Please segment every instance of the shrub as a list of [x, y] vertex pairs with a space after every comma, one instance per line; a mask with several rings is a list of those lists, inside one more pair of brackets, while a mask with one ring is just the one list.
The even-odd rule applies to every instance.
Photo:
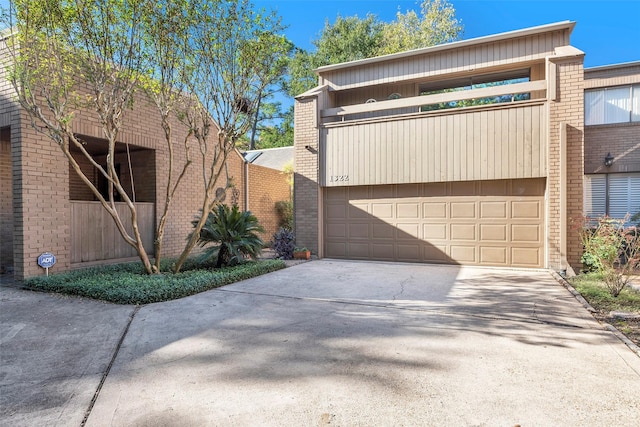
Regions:
[[577, 224], [584, 250], [582, 261], [585, 265], [585, 270], [598, 272], [602, 275], [604, 283], [612, 296], [617, 297], [629, 282], [635, 269], [640, 265], [640, 234], [635, 226], [625, 228], [626, 218], [622, 220], [604, 216], [597, 219], [594, 226], [592, 220], [586, 217]]
[[172, 260], [162, 261], [167, 270], [165, 274], [146, 275], [140, 263], [133, 263], [96, 267], [27, 279], [24, 286], [35, 290], [75, 295], [122, 304], [144, 304], [177, 299], [284, 268], [284, 263], [279, 260], [269, 260], [254, 262], [248, 262], [238, 266], [212, 270], [184, 270], [178, 274], [169, 271]]
[[282, 228], [286, 228], [292, 231], [293, 227], [293, 205], [292, 201], [286, 200], [281, 201], [277, 201], [275, 204], [275, 208], [278, 216], [278, 226]]
[[293, 232], [288, 228], [282, 227], [274, 234], [272, 247], [276, 253], [277, 257], [279, 258], [288, 260], [293, 258], [293, 254], [295, 247], [295, 236]]
[[[201, 247], [212, 244], [214, 245], [204, 251], [202, 259], [216, 258], [215, 268], [219, 268], [223, 266], [236, 265], [242, 262], [246, 256], [256, 259], [265, 244], [256, 233], [264, 231], [257, 219], [250, 211], [241, 212], [237, 206], [230, 208], [226, 205], [220, 204], [209, 213], [205, 224], [200, 232], [198, 243]], [[196, 226], [198, 219], [191, 222]]]

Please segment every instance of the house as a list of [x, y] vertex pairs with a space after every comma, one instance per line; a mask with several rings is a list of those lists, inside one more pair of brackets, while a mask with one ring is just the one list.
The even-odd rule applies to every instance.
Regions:
[[586, 214], [595, 217], [606, 214], [616, 218], [624, 218], [627, 213], [634, 214], [640, 212], [640, 61], [636, 62], [589, 68], [584, 70], [585, 104], [585, 162], [585, 192], [584, 209]]
[[[594, 192], [608, 179], [607, 201], [610, 211], [617, 201], [638, 200], [637, 173], [640, 169], [637, 106], [638, 63], [583, 70], [584, 53], [569, 43], [575, 23], [567, 21], [531, 28], [318, 68], [319, 86], [298, 96], [295, 102], [295, 180], [294, 195], [297, 244], [311, 248], [319, 257], [515, 267], [548, 268], [559, 271], [579, 267], [582, 248], [577, 234], [571, 231], [571, 219], [581, 217], [584, 207], [583, 182], [591, 182], [586, 203], [602, 204], [602, 198]], [[616, 103], [627, 106], [625, 123], [612, 123], [596, 114], [602, 99], [622, 99], [623, 88], [629, 97]], [[614, 158], [612, 166], [603, 166], [608, 152]], [[618, 180], [627, 182], [628, 193], [618, 193], [623, 186]], [[608, 92], [612, 86], [622, 88], [613, 95]], [[585, 98], [587, 102], [587, 122], [585, 127]]]
[[[112, 220], [87, 186], [70, 166], [60, 149], [45, 135], [34, 129], [26, 112], [17, 104], [12, 86], [6, 78], [4, 65], [0, 71], [0, 263], [3, 270], [13, 270], [16, 280], [44, 274], [37, 261], [42, 252], [50, 252], [56, 256], [56, 265], [49, 270], [56, 272], [103, 263], [137, 259], [135, 250], [122, 240]], [[156, 106], [139, 93], [132, 111], [128, 111], [116, 147], [116, 168], [129, 197], [135, 200], [145, 249], [153, 257], [155, 230], [164, 205], [169, 168], [166, 143]], [[289, 187], [286, 177], [278, 171], [248, 164], [237, 150], [231, 153], [227, 162], [227, 170], [234, 186], [225, 190], [224, 176], [217, 190], [228, 204], [236, 204], [243, 209], [251, 209], [256, 200], [267, 198], [273, 202], [289, 197]], [[191, 223], [202, 205], [202, 157], [192, 156], [194, 162], [188, 170], [172, 203], [164, 239], [163, 256], [170, 257], [179, 255], [192, 228]], [[81, 110], [74, 115], [74, 132], [86, 143], [85, 147], [99, 163], [105, 160], [106, 150], [99, 119], [93, 111]], [[81, 168], [97, 187], [107, 192], [107, 187], [100, 175], [86, 158], [76, 153]], [[261, 223], [269, 224], [277, 222], [275, 207], [255, 213]], [[175, 175], [179, 174], [186, 155], [180, 143], [173, 148], [176, 154]], [[182, 140], [188, 131], [177, 120], [174, 124], [175, 140]], [[123, 202], [115, 202], [124, 219], [128, 210]], [[268, 241], [272, 232], [268, 230], [263, 237]]]

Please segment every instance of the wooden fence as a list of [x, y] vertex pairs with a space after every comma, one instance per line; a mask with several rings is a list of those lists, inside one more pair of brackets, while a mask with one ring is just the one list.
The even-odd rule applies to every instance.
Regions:
[[[112, 218], [99, 202], [79, 201], [71, 201], [71, 264], [135, 257], [137, 253], [134, 248], [127, 244], [120, 234]], [[155, 226], [155, 220], [154, 203], [136, 203], [138, 218], [138, 224], [145, 249], [152, 256]], [[125, 203], [116, 203], [116, 208], [125, 225], [128, 232], [132, 233], [131, 223], [129, 210]]]

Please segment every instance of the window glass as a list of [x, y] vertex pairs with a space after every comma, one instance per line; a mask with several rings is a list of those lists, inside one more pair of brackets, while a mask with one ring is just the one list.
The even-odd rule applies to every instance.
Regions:
[[605, 124], [604, 117], [604, 90], [593, 90], [591, 91], [586, 91], [584, 96], [585, 106], [585, 125]]
[[606, 175], [586, 175], [584, 182], [584, 214], [589, 217], [594, 218], [602, 216], [606, 213]]
[[605, 89], [605, 104], [604, 111], [605, 115], [604, 119], [604, 123], [615, 123], [628, 122], [630, 119], [630, 87], [624, 87], [620, 88]]
[[640, 211], [640, 174], [611, 174], [609, 180], [609, 216], [616, 218], [623, 218], [628, 214], [633, 215]]
[[640, 85], [634, 85], [632, 91], [633, 89], [632, 98], [632, 115], [631, 120], [634, 121], [640, 121]]

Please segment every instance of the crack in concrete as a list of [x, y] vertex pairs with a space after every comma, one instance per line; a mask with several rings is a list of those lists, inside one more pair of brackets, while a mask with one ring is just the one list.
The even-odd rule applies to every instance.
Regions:
[[88, 419], [99, 396], [101, 390], [113, 366], [125, 339], [127, 334], [136, 314], [137, 314], [141, 307], [142, 306], [137, 305], [133, 310], [117, 344], [111, 359], [100, 381], [83, 419], [81, 423], [81, 427], [85, 426]]

